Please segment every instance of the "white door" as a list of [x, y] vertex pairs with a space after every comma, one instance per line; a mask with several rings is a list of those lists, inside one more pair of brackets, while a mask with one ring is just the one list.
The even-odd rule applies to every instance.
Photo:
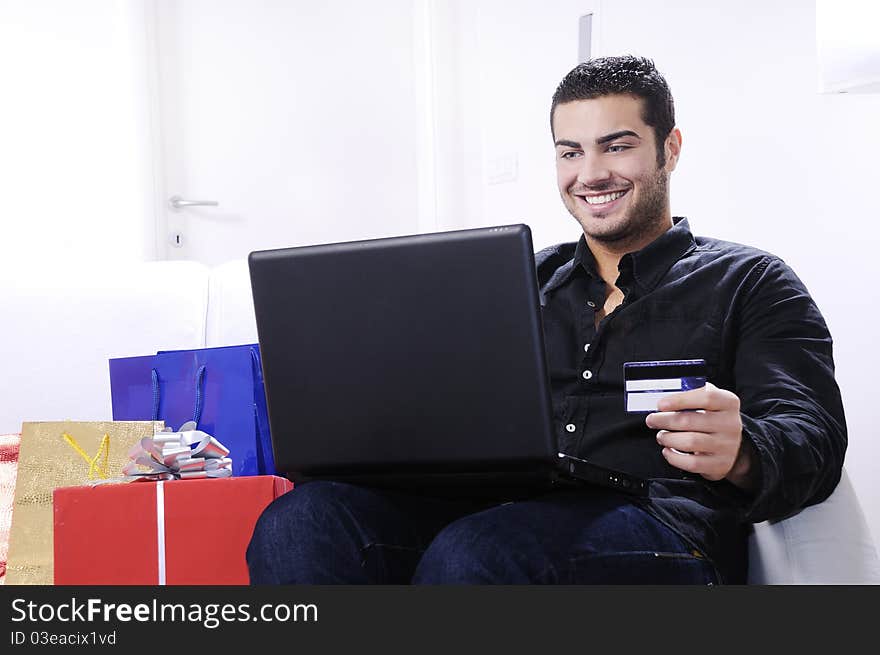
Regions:
[[[146, 5], [155, 26], [157, 130], [156, 192], [162, 206], [157, 233], [159, 258], [198, 260], [210, 264], [246, 257], [251, 250], [419, 232], [417, 87], [414, 78], [414, 3], [410, 0], [383, 0], [378, 4], [350, 0], [259, 0], [156, 0]], [[179, 208], [171, 208], [171, 199], [177, 197]], [[217, 204], [186, 205], [191, 201]]]

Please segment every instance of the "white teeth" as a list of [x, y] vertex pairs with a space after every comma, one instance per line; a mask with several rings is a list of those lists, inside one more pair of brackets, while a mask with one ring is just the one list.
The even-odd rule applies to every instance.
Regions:
[[621, 191], [599, 196], [588, 197], [590, 196], [584, 196], [585, 201], [590, 205], [603, 204], [614, 200], [624, 195], [625, 191]]

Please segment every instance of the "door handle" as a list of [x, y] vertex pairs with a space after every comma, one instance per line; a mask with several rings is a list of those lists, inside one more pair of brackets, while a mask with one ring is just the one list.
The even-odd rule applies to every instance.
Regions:
[[199, 206], [218, 206], [220, 202], [208, 200], [188, 200], [176, 195], [169, 198], [169, 204], [172, 209], [179, 210], [186, 207]]

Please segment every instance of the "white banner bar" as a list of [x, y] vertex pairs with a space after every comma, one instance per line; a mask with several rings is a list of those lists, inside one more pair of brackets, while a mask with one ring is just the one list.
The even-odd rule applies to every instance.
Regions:
[[659, 399], [672, 393], [677, 393], [674, 391], [668, 391], [664, 392], [647, 392], [626, 394], [627, 412], [652, 411], [656, 411]]
[[626, 391], [650, 391], [673, 390], [682, 390], [683, 387], [681, 378], [673, 378], [669, 379], [635, 380], [630, 380], [626, 381]]

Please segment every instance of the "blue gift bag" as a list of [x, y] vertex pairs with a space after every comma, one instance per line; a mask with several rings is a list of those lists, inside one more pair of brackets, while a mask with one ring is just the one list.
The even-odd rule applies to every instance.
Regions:
[[195, 421], [199, 430], [209, 433], [231, 450], [233, 476], [271, 475], [275, 472], [258, 344], [175, 351], [160, 351], [155, 355], [110, 359], [110, 373], [113, 420], [164, 420], [166, 425], [176, 430], [186, 421]]

